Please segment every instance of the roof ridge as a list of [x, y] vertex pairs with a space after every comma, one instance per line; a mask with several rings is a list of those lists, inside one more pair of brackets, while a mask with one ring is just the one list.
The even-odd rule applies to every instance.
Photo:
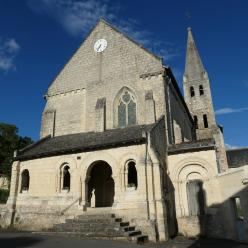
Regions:
[[130, 36], [126, 33], [122, 31], [114, 25], [112, 24], [102, 17], [98, 19], [98, 21], [94, 28], [92, 30], [97, 26], [99, 22], [102, 22], [107, 25], [111, 28], [117, 32], [121, 34], [126, 38], [128, 39], [135, 44], [153, 56], [157, 59], [161, 60], [163, 65], [163, 58], [158, 56], [158, 55], [155, 54], [147, 48], [135, 40]]

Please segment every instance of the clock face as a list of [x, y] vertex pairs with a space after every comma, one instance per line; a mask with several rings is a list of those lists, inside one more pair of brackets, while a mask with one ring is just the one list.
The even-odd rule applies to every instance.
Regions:
[[100, 39], [96, 41], [94, 45], [94, 50], [99, 53], [104, 51], [106, 49], [107, 45], [107, 41], [104, 39]]

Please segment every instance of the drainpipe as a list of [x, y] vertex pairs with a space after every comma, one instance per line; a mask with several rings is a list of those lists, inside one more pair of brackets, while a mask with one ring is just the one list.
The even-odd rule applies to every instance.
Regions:
[[[148, 152], [148, 142], [146, 142], [146, 148], [145, 163], [145, 180], [146, 192], [146, 196], [147, 212], [147, 219], [150, 220], [150, 209], [149, 204], [148, 189], [148, 183], [147, 168]], [[148, 139], [148, 134], [149, 133], [145, 132], [143, 134], [146, 138], [147, 141]]]

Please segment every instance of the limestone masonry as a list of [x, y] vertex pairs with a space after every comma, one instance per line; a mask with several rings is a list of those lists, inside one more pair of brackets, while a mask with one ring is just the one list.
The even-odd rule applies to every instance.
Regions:
[[[178, 234], [191, 237], [200, 235], [244, 241], [248, 242], [248, 148], [226, 151], [222, 130], [216, 122], [208, 74], [203, 65], [190, 28], [188, 30], [188, 36], [185, 71], [183, 80], [184, 86], [184, 98], [170, 68], [164, 66], [162, 59], [153, 54], [106, 22], [101, 18], [82, 44], [52, 82], [45, 96], [46, 104], [42, 117], [40, 140], [34, 144], [18, 152], [13, 161], [10, 194], [6, 207], [1, 212], [0, 224], [5, 227], [12, 225], [21, 230], [41, 230], [74, 231], [90, 233], [92, 237], [101, 235], [106, 237], [122, 235], [120, 230], [125, 231], [129, 237], [146, 238], [153, 241], [164, 241]], [[116, 222], [101, 230], [97, 223], [108, 223], [107, 216], [121, 222], [116, 232]], [[86, 232], [83, 228], [85, 221], [95, 228]]]

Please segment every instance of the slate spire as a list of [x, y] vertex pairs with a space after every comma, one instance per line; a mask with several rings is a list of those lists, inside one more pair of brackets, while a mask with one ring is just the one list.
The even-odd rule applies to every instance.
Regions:
[[192, 32], [192, 30], [189, 26], [188, 31], [187, 50], [186, 54], [186, 58], [185, 71], [184, 75], [187, 79], [187, 81], [191, 81], [204, 79], [203, 78], [205, 74], [206, 77], [206, 72], [201, 60], [200, 56], [193, 37]]

